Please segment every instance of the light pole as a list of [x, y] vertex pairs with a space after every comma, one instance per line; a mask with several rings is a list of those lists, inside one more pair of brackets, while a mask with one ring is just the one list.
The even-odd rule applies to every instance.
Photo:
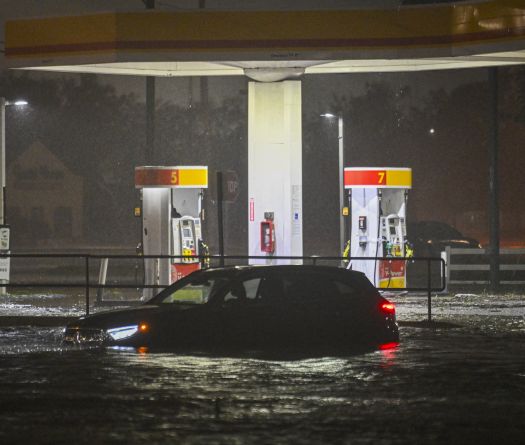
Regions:
[[[9, 228], [5, 227], [6, 221], [6, 191], [5, 145], [5, 110], [7, 106], [16, 105], [14, 106], [27, 105], [26, 101], [22, 101], [8, 102], [4, 97], [0, 97], [0, 184], [1, 188], [0, 197], [0, 253], [9, 254], [10, 235]], [[0, 285], [0, 295], [6, 295], [6, 289], [5, 284], [9, 282], [10, 259], [8, 256], [0, 258]]]
[[325, 113], [320, 116], [331, 119], [336, 117], [338, 120], [338, 149], [339, 183], [339, 212], [340, 220], [339, 235], [340, 241], [339, 256], [342, 256], [345, 248], [345, 221], [343, 213], [344, 203], [344, 136], [343, 117], [335, 115], [331, 113]]
[[0, 198], [0, 225], [4, 225], [6, 222], [5, 214], [6, 216], [6, 173], [5, 150], [5, 111], [7, 106], [20, 106], [27, 105], [27, 101], [23, 100], [18, 100], [13, 102], [7, 101], [4, 97], [0, 97], [0, 185], [1, 189]]

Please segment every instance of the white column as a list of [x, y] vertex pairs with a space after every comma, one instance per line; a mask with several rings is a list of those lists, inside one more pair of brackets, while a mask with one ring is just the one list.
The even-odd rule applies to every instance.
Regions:
[[[265, 83], [250, 82], [249, 87], [248, 134], [248, 180], [249, 256], [265, 255], [260, 249], [260, 222], [264, 220], [264, 212], [273, 212], [276, 235], [276, 245], [275, 256], [303, 256], [302, 221], [302, 135], [301, 112], [301, 81], [283, 81], [283, 82]], [[289, 261], [280, 261], [280, 263], [289, 263]]]
[[[4, 97], [0, 97], [0, 225], [5, 225], [5, 196], [6, 178], [5, 155], [5, 113], [6, 101]], [[7, 266], [7, 270], [9, 270], [10, 262], [10, 258], [2, 258], [2, 266]], [[6, 295], [6, 286], [0, 286], [0, 295], [2, 296]], [[4, 285], [8, 280], [1, 279], [0, 282]], [[7, 276], [9, 277], [9, 272], [7, 272]]]
[[1, 97], [0, 98], [0, 164], [0, 224], [5, 224], [4, 203], [5, 197], [6, 177], [5, 154], [5, 111], [6, 103], [5, 98]]

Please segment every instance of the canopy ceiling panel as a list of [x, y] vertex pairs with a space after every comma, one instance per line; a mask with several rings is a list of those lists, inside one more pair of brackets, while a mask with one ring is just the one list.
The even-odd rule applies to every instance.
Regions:
[[6, 22], [6, 57], [9, 67], [16, 68], [61, 71], [166, 76], [216, 75], [253, 75], [275, 71], [284, 72], [286, 77], [311, 73], [401, 71], [474, 67], [525, 63], [525, 0], [499, 0], [373, 10], [269, 11], [211, 11], [207, 10], [172, 12], [150, 10], [130, 13], [104, 13], [89, 15], [19, 20]]

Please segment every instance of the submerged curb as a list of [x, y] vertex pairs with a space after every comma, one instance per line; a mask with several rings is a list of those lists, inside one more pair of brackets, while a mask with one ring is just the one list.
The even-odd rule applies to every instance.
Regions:
[[439, 321], [430, 321], [426, 320], [416, 321], [398, 321], [398, 325], [401, 327], [416, 327], [420, 328], [441, 329], [451, 329], [460, 328], [461, 325], [449, 322]]
[[77, 318], [73, 316], [0, 316], [0, 327], [32, 326], [39, 327], [55, 327], [64, 326], [73, 320]]

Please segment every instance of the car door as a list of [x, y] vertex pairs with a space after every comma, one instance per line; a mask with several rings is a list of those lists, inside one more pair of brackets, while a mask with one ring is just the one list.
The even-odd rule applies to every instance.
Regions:
[[240, 275], [229, 291], [224, 297], [222, 304], [223, 326], [223, 332], [227, 343], [244, 349], [257, 351], [279, 349], [286, 341], [289, 328], [289, 320], [287, 308], [283, 301], [283, 284], [281, 274], [275, 271], [262, 269], [257, 271], [253, 271]]
[[208, 300], [216, 294], [221, 294], [229, 281], [227, 277], [211, 273], [206, 275], [202, 274], [180, 287], [165, 291], [156, 302], [159, 306], [157, 317], [158, 326], [152, 326], [152, 332], [155, 336], [156, 343], [163, 346], [184, 350], [214, 350], [220, 342], [220, 313], [215, 310]]
[[308, 349], [324, 341], [327, 336], [326, 330], [330, 327], [329, 321], [326, 316], [329, 312], [323, 302], [325, 281], [320, 274], [310, 271], [294, 271], [283, 275], [284, 291], [288, 315], [288, 325], [287, 334], [288, 340], [292, 345]]
[[252, 274], [248, 275], [242, 275], [234, 278], [218, 302], [216, 302], [216, 310], [220, 315], [220, 326], [218, 330], [221, 340], [224, 349], [237, 349], [248, 350], [257, 347], [258, 327], [260, 319], [255, 303], [261, 280], [260, 274]]
[[350, 341], [357, 325], [356, 321], [360, 314], [356, 288], [334, 274], [323, 271], [310, 270], [287, 274], [283, 277], [285, 290], [285, 299], [289, 307], [289, 337], [292, 342], [307, 349], [312, 349], [320, 347], [340, 346]]

